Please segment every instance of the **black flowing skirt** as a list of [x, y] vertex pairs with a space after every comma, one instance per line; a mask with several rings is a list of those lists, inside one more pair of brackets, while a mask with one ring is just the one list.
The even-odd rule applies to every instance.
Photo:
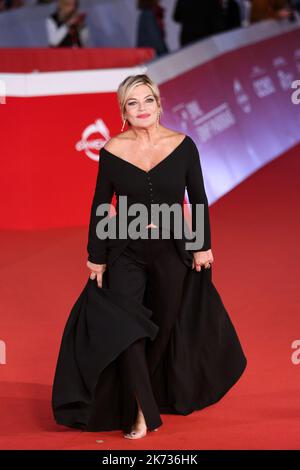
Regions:
[[[149, 341], [155, 341], [159, 328], [151, 319], [153, 311], [147, 305], [109, 288], [105, 271], [103, 277], [103, 286], [99, 288], [96, 281], [89, 278], [71, 311], [63, 332], [52, 389], [52, 408], [55, 420], [59, 424], [88, 431], [100, 431], [121, 430], [122, 402], [122, 386], [118, 366], [118, 356], [137, 340], [145, 337]], [[212, 281], [212, 268], [206, 269], [202, 268], [200, 272], [189, 268], [186, 275], [179, 312], [170, 334], [168, 345], [163, 354], [160, 369], [152, 385], [160, 413], [186, 415], [215, 403], [222, 398], [241, 376], [247, 364], [247, 360], [234, 327], [219, 295]]]

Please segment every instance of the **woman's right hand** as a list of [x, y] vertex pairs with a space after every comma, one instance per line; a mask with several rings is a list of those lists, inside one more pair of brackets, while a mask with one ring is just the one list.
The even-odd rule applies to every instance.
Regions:
[[89, 261], [87, 261], [87, 268], [91, 270], [90, 279], [94, 280], [95, 279], [97, 278], [97, 281], [98, 287], [102, 288], [102, 280], [103, 274], [106, 269], [106, 264], [96, 264]]

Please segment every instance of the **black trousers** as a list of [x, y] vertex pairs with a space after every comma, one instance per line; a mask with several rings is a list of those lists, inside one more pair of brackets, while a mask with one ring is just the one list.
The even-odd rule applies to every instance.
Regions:
[[[148, 338], [143, 338], [130, 345], [118, 358], [118, 365], [123, 386], [124, 394], [122, 398], [123, 402], [122, 430], [129, 433], [137, 417], [137, 399], [142, 410], [148, 429], [152, 430], [163, 424], [156, 401], [153, 386], [155, 374], [159, 367], [170, 336], [171, 330], [179, 310], [184, 280], [188, 269], [179, 256], [173, 239], [164, 239], [162, 228], [147, 228], [149, 239], [140, 238], [135, 240], [131, 239], [125, 249], [107, 271], [108, 286], [142, 302], [154, 312], [150, 319], [160, 327], [156, 338], [152, 341]], [[164, 380], [163, 373], [156, 380]], [[153, 238], [156, 232], [158, 239]]]

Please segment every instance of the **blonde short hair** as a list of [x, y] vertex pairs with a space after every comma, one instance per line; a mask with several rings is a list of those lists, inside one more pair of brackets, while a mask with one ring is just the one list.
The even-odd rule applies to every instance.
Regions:
[[157, 85], [148, 75], [144, 74], [137, 75], [131, 75], [125, 78], [120, 84], [117, 91], [117, 95], [121, 114], [123, 121], [125, 118], [125, 105], [128, 95], [132, 89], [139, 85], [147, 85], [151, 90], [155, 98], [157, 103], [160, 108], [160, 114], [164, 113], [163, 112], [160, 93], [159, 89]]

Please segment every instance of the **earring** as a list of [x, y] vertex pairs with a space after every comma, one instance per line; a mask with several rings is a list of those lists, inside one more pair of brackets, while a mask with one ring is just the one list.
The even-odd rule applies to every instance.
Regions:
[[123, 124], [121, 130], [121, 132], [123, 132], [126, 122], [126, 121], [125, 117], [123, 120]]
[[160, 115], [160, 112], [158, 112], [156, 123], [156, 127], [158, 127]]

